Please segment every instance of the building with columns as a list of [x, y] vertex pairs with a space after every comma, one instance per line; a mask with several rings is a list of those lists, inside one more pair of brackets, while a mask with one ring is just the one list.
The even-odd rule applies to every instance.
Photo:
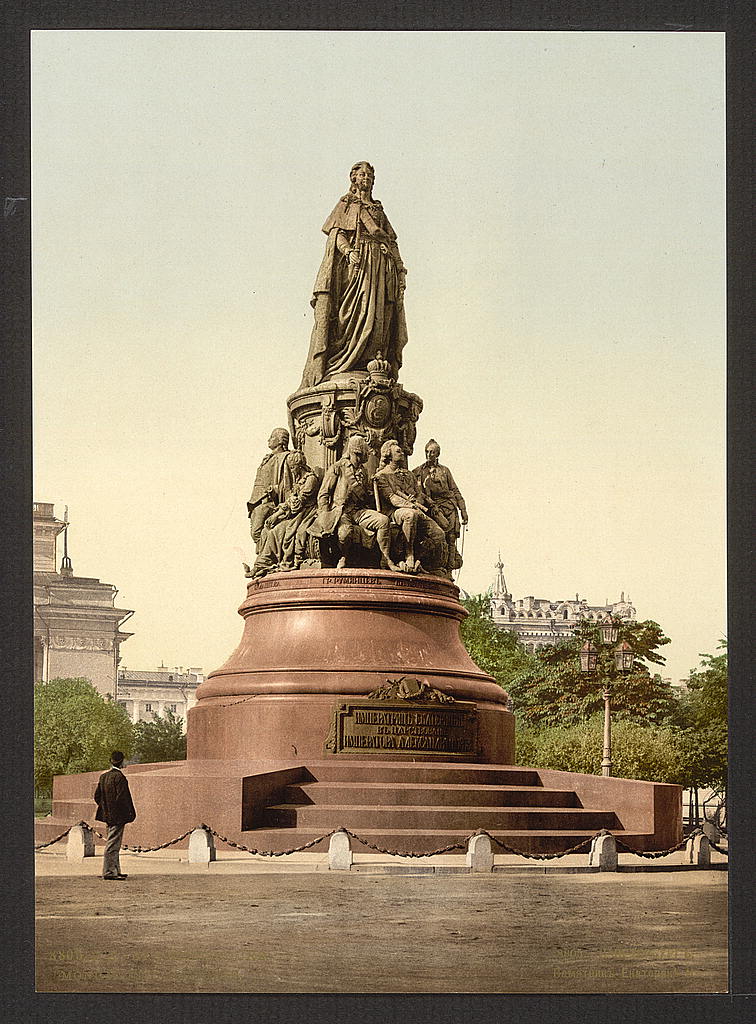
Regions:
[[590, 605], [576, 593], [574, 599], [553, 600], [529, 596], [515, 600], [509, 592], [504, 576], [504, 568], [500, 555], [496, 564], [497, 576], [489, 594], [491, 618], [498, 627], [515, 633], [529, 652], [534, 653], [540, 648], [569, 638], [581, 621], [597, 622], [610, 615], [622, 620], [631, 621], [636, 619], [636, 610], [623, 592], [618, 602], [596, 606]]
[[162, 716], [169, 711], [186, 724], [187, 712], [196, 703], [195, 694], [197, 688], [204, 680], [203, 669], [194, 667], [183, 670], [181, 666], [171, 669], [163, 665], [156, 670], [130, 670], [123, 668], [118, 671], [116, 700], [124, 707], [133, 723], [141, 721], [151, 722], [154, 714]]
[[[115, 607], [117, 588], [98, 579], [75, 575], [68, 551], [68, 522], [67, 507], [63, 520], [55, 518], [53, 503], [33, 502], [34, 681], [47, 681], [57, 678], [87, 678], [101, 694], [115, 697], [121, 644], [133, 634], [122, 631], [122, 627], [134, 611]], [[64, 547], [61, 563], [57, 567], [57, 542], [62, 533]]]

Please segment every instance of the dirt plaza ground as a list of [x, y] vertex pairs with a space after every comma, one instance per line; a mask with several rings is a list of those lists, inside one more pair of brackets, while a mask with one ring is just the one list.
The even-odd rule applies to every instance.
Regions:
[[51, 853], [37, 855], [37, 990], [43, 992], [330, 993], [646, 993], [722, 992], [727, 990], [727, 871], [712, 870], [574, 874], [539, 868], [489, 874], [441, 873], [381, 873], [375, 865], [347, 873], [326, 871], [325, 859], [254, 866], [231, 857], [208, 867], [127, 855], [121, 861], [130, 878], [117, 884], [100, 880], [101, 857], [73, 864]]

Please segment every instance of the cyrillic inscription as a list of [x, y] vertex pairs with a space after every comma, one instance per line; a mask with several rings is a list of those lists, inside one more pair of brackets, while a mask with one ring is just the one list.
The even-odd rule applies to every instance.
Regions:
[[453, 705], [427, 706], [413, 706], [406, 701], [388, 702], [363, 701], [335, 705], [331, 732], [326, 747], [337, 753], [343, 753], [369, 750], [405, 752], [433, 752], [474, 757], [477, 751], [477, 717], [474, 703], [455, 701]]

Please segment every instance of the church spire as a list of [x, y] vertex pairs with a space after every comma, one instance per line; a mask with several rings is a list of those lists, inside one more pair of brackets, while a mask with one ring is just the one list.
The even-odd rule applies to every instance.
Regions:
[[497, 597], [507, 598], [510, 597], [504, 576], [504, 565], [501, 558], [501, 554], [499, 550], [497, 563], [494, 565], [497, 571], [497, 575], [494, 587], [494, 592]]
[[65, 527], [63, 531], [64, 549], [63, 557], [61, 562], [60, 573], [61, 576], [70, 577], [73, 575], [72, 562], [68, 555], [67, 540], [67, 533], [69, 521], [68, 514], [68, 506], [65, 506], [64, 519]]

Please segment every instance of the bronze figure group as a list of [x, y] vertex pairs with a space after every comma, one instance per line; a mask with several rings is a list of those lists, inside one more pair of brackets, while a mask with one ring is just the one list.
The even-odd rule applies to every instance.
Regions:
[[405, 271], [394, 231], [379, 201], [373, 197], [374, 167], [364, 160], [351, 167], [349, 192], [342, 196], [322, 228], [327, 237], [325, 252], [313, 290], [314, 325], [300, 389], [288, 401], [295, 451], [289, 451], [289, 430], [280, 427], [272, 432], [247, 505], [257, 560], [245, 573], [252, 578], [303, 567], [382, 567], [403, 574], [425, 572], [449, 578], [463, 564], [456, 544], [468, 520], [465, 502], [449, 469], [439, 463], [440, 445], [432, 438], [425, 447], [425, 461], [410, 472], [406, 457], [412, 453], [422, 401], [402, 388], [397, 379], [407, 335], [404, 307]]
[[[271, 453], [260, 464], [248, 508], [251, 534], [258, 550], [256, 560], [246, 574], [255, 579], [271, 572], [301, 569], [304, 562], [313, 567], [336, 568], [377, 566], [404, 573], [426, 572], [451, 578], [452, 571], [462, 565], [456, 544], [461, 524], [467, 524], [466, 505], [449, 469], [439, 464], [440, 446], [432, 439], [426, 447], [426, 462], [411, 471], [406, 467], [406, 455], [396, 440], [386, 440], [381, 449], [381, 468], [371, 477], [364, 466], [371, 452], [365, 437], [353, 433], [346, 442], [343, 456], [322, 473], [308, 466], [302, 451], [288, 451], [288, 432], [281, 428], [270, 436]], [[287, 447], [281, 447], [285, 433]]]

